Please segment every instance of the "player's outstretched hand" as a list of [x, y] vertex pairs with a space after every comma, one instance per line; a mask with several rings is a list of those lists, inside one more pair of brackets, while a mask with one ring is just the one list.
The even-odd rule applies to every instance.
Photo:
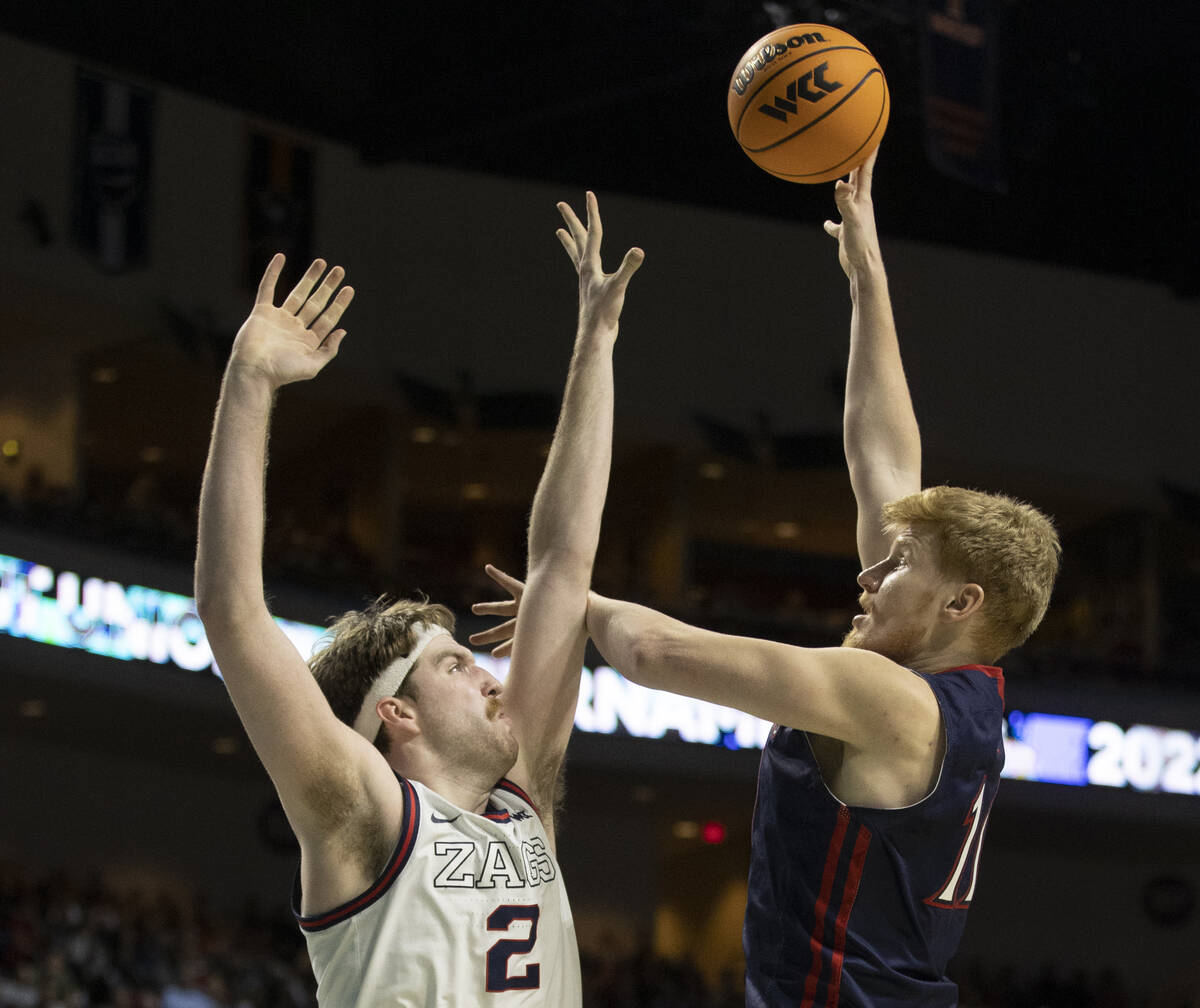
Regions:
[[615, 274], [604, 274], [601, 261], [602, 225], [595, 194], [589, 190], [586, 194], [587, 224], [585, 228], [568, 204], [561, 202], [557, 205], [566, 226], [555, 232], [579, 274], [579, 329], [591, 328], [616, 333], [628, 283], [645, 258], [644, 252], [637, 246], [628, 250]]
[[839, 179], [835, 186], [835, 200], [842, 219], [841, 223], [825, 220], [824, 231], [839, 241], [839, 263], [849, 278], [856, 272], [880, 265], [882, 261], [880, 253], [872, 202], [871, 187], [874, 167], [878, 151], [877, 147], [862, 165], [852, 171], [846, 179]]
[[493, 645], [491, 653], [495, 658], [510, 657], [515, 632], [517, 612], [525, 586], [523, 582], [488, 563], [484, 570], [501, 588], [508, 592], [511, 598], [500, 601], [474, 603], [471, 610], [475, 615], [491, 616], [505, 621], [470, 636], [468, 641], [475, 646]]
[[276, 254], [267, 266], [259, 286], [253, 309], [237, 334], [229, 365], [245, 368], [263, 375], [273, 387], [314, 377], [336, 354], [346, 331], [335, 327], [354, 296], [354, 290], [346, 285], [337, 290], [344, 277], [344, 270], [338, 265], [326, 272], [326, 263], [319, 259], [314, 261], [280, 307], [275, 306], [275, 288], [285, 261], [284, 254]]

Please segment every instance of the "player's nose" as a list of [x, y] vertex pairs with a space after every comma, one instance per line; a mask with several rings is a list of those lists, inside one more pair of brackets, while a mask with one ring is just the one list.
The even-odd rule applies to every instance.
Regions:
[[880, 569], [881, 565], [878, 564], [860, 571], [856, 579], [859, 586], [867, 592], [874, 593], [878, 588], [881, 579], [880, 574]]

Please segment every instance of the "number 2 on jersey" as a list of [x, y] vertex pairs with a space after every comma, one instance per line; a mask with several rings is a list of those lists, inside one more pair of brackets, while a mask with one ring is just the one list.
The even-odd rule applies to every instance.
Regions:
[[522, 975], [510, 976], [508, 972], [508, 959], [514, 955], [525, 955], [532, 951], [536, 940], [540, 907], [536, 905], [503, 905], [496, 908], [487, 919], [488, 931], [507, 931], [514, 922], [527, 921], [531, 924], [528, 937], [520, 939], [500, 939], [487, 952], [486, 988], [489, 993], [511, 990], [534, 990], [540, 987], [540, 965], [536, 963], [529, 964]]

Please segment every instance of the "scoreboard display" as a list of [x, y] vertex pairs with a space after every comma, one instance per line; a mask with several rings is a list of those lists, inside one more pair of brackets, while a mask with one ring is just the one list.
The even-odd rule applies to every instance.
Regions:
[[[155, 665], [170, 665], [193, 672], [219, 675], [191, 597], [78, 572], [0, 553], [0, 635], [27, 639], [50, 646], [85, 650], [106, 658], [132, 663], [129, 674], [151, 674]], [[1119, 723], [1068, 714], [1012, 710], [1004, 717], [1005, 777], [1054, 784], [1200, 796], [1200, 733], [1194, 728]], [[772, 726], [740, 711], [638, 686], [605, 665], [583, 670], [575, 726], [581, 732], [680, 741], [735, 750], [762, 748]], [[276, 619], [305, 659], [319, 646], [324, 628], [292, 620]], [[476, 662], [503, 680], [507, 661], [476, 652]]]
[[1142, 724], [1124, 726], [1114, 721], [1053, 714], [1012, 712], [1007, 715], [1005, 742], [1006, 754], [1005, 777], [1079, 786], [1089, 785], [1200, 796], [1200, 736], [1193, 731]]

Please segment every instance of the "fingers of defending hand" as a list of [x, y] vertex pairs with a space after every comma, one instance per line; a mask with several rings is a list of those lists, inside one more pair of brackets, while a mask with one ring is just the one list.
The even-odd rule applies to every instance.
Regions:
[[328, 335], [324, 338], [319, 346], [319, 350], [325, 353], [330, 360], [338, 353], [342, 341], [346, 335], [346, 330], [342, 329], [338, 329]]
[[485, 567], [485, 573], [496, 583], [516, 599], [520, 598], [525, 587], [525, 583], [488, 563]]
[[840, 223], [836, 223], [830, 220], [826, 220], [823, 226], [826, 233], [836, 239], [840, 239], [842, 226]]
[[517, 614], [518, 604], [515, 599], [502, 600], [472, 603], [471, 609], [473, 614], [482, 616], [510, 618]]
[[[564, 202], [559, 202], [558, 208], [566, 226], [566, 230], [570, 237], [578, 253], [584, 249], [586, 236], [586, 230], [570, 206]], [[573, 256], [574, 261], [578, 262], [578, 254]]]
[[603, 230], [597, 199], [593, 191], [588, 190], [586, 194], [587, 220], [587, 229], [583, 252], [585, 257], [599, 264]]
[[327, 265], [324, 260], [315, 259], [303, 276], [290, 293], [282, 305], [282, 309], [290, 314], [295, 315], [300, 311], [317, 282], [324, 272]]
[[486, 646], [490, 644], [503, 644], [511, 640], [514, 635], [516, 627], [516, 619], [512, 618], [500, 624], [469, 636], [469, 643], [475, 646]]
[[269, 262], [260, 281], [256, 297], [256, 304], [267, 304], [273, 306], [277, 281], [285, 262], [285, 256], [281, 253], [276, 253]]
[[558, 228], [556, 234], [568, 255], [574, 265], [578, 266], [579, 256], [575, 241], [565, 228]]
[[632, 276], [640, 267], [644, 261], [645, 257], [644, 251], [638, 247], [634, 247], [627, 252], [616, 274], [616, 281], [620, 286], [624, 287]]
[[346, 272], [339, 266], [335, 266], [327, 273], [319, 286], [308, 297], [297, 314], [298, 318], [306, 327], [321, 314], [335, 291], [344, 278]]
[[[353, 299], [355, 292], [352, 287], [346, 286], [341, 289], [333, 300], [312, 323], [309, 327], [314, 334], [322, 341], [328, 340], [330, 334]], [[327, 293], [324, 298], [329, 298]]]

